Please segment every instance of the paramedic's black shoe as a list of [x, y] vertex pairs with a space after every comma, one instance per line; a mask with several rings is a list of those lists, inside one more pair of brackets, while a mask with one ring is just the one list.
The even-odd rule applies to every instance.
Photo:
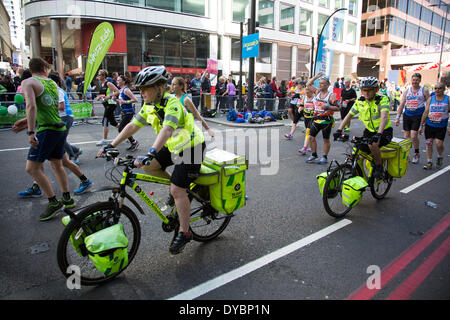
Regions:
[[173, 255], [178, 254], [182, 252], [186, 244], [191, 241], [193, 237], [191, 232], [183, 233], [185, 232], [179, 232], [171, 244], [169, 248], [169, 252]]

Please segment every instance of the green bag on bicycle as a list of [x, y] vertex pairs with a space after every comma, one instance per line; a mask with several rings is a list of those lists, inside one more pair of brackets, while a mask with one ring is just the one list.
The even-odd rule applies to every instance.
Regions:
[[342, 202], [345, 206], [350, 207], [354, 207], [359, 203], [362, 198], [363, 193], [368, 185], [367, 181], [363, 178], [359, 176], [354, 177], [343, 181], [342, 190]]
[[395, 136], [387, 146], [388, 147], [397, 150], [396, 156], [389, 159], [388, 160], [387, 168], [388, 172], [391, 176], [396, 178], [400, 178], [405, 175], [408, 169], [409, 159], [409, 151], [412, 146], [411, 140], [409, 139], [395, 138]]
[[89, 253], [89, 257], [93, 262], [96, 268], [107, 276], [120, 271], [128, 265], [128, 254], [127, 250], [128, 244], [128, 240], [123, 230], [123, 225], [119, 223], [94, 233], [85, 238], [84, 242]]
[[213, 208], [220, 212], [227, 214], [231, 214], [246, 204], [245, 195], [245, 187], [246, 181], [245, 172], [248, 166], [245, 156], [239, 156], [217, 148], [206, 153], [203, 164], [219, 172], [219, 182], [209, 186], [211, 204]]
[[[319, 186], [321, 196], [323, 196], [323, 190], [327, 179], [329, 174], [328, 172], [324, 172], [316, 176]], [[330, 183], [329, 186], [329, 192], [332, 191], [337, 190], [338, 185], [339, 181], [339, 176], [336, 175]]]
[[[73, 247], [80, 256], [84, 256], [82, 250], [79, 246], [84, 245], [85, 234], [83, 231], [77, 236], [78, 231], [79, 233], [79, 228], [78, 230], [74, 230], [70, 236], [70, 239]], [[97, 221], [93, 221], [93, 225], [90, 227], [94, 229], [93, 230], [99, 231], [100, 230], [102, 226], [101, 222]], [[66, 226], [70, 223], [71, 219], [70, 216], [63, 216], [62, 221], [63, 225]], [[91, 215], [84, 220], [90, 219], [93, 216]], [[93, 214], [95, 215], [99, 212], [97, 212]]]

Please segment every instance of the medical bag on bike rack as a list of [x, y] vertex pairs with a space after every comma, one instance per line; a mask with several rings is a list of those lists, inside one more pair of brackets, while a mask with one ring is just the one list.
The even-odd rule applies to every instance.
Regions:
[[357, 205], [360, 201], [365, 190], [368, 185], [367, 181], [363, 178], [359, 176], [354, 177], [343, 181], [342, 190], [342, 202], [345, 206], [349, 207], [353, 207]]
[[229, 152], [216, 148], [206, 153], [203, 165], [208, 167], [218, 172], [218, 183], [211, 184], [209, 187], [211, 204], [213, 208], [220, 212], [227, 214], [231, 214], [246, 204], [245, 193], [245, 189], [246, 179], [245, 174], [248, 167], [248, 163], [245, 156], [239, 156]]
[[405, 175], [408, 169], [409, 159], [409, 151], [412, 146], [412, 143], [410, 139], [403, 139], [394, 137], [389, 144], [386, 145], [386, 147], [397, 150], [397, 154], [393, 157], [388, 159], [387, 168], [388, 172], [391, 176], [396, 178], [400, 178]]
[[118, 223], [87, 236], [84, 240], [84, 242], [90, 258], [93, 262], [96, 268], [107, 276], [115, 273], [125, 268], [128, 264], [128, 253], [127, 249], [128, 245], [128, 240], [123, 230], [123, 224]]
[[[316, 178], [318, 181], [320, 192], [321, 196], [323, 196], [323, 191], [325, 184], [330, 172], [328, 171], [326, 171], [316, 176]], [[332, 193], [331, 195], [330, 192], [337, 191], [338, 187], [339, 180], [339, 176], [337, 174], [330, 183], [328, 189], [328, 196], [331, 197], [332, 197]]]

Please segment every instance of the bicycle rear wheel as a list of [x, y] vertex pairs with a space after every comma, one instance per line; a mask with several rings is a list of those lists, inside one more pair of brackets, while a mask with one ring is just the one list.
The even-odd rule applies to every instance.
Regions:
[[[190, 229], [193, 235], [193, 240], [201, 242], [206, 242], [215, 238], [224, 231], [230, 221], [232, 216], [223, 214], [214, 209], [209, 203], [203, 203], [191, 195], [188, 196], [191, 202]], [[210, 187], [197, 185], [193, 190], [197, 195], [203, 199], [210, 199], [209, 188]]]
[[386, 196], [390, 189], [393, 181], [393, 177], [388, 174], [387, 169], [387, 160], [383, 160], [383, 173], [382, 178], [378, 179], [377, 179], [372, 183], [370, 183], [370, 190], [373, 197], [379, 200], [383, 199]]
[[352, 168], [350, 164], [345, 164], [340, 166], [333, 169], [328, 176], [323, 189], [323, 202], [326, 212], [331, 216], [337, 218], [341, 218], [345, 216], [352, 208], [344, 205], [342, 199], [342, 187], [343, 181], [350, 178], [354, 176], [352, 173]]
[[[139, 221], [131, 209], [124, 205], [120, 210], [119, 214], [115, 214], [114, 209], [116, 205], [112, 202], [100, 202], [92, 205], [83, 210], [77, 215], [79, 221], [71, 220], [66, 226], [58, 242], [57, 255], [57, 259], [59, 267], [62, 272], [67, 278], [72, 275], [68, 270], [73, 270], [73, 266], [79, 268], [80, 272], [80, 281], [81, 285], [97, 285], [111, 280], [124, 271], [134, 258], [138, 249], [140, 241], [141, 233]], [[87, 235], [85, 230], [88, 228], [95, 232], [120, 222], [123, 226], [124, 232], [128, 239], [128, 263], [126, 267], [119, 271], [110, 275], [106, 276], [96, 268], [89, 256], [83, 240]], [[77, 245], [78, 251], [72, 242], [73, 239], [80, 239], [81, 244]]]

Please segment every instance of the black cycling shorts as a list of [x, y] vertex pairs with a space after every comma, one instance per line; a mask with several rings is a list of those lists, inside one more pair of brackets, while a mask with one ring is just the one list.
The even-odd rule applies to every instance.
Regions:
[[301, 117], [301, 113], [298, 112], [298, 108], [297, 105], [293, 104], [290, 104], [290, 108], [292, 111], [293, 116], [293, 120], [294, 124], [297, 124], [299, 121]]
[[313, 124], [312, 118], [304, 117], [305, 128], [311, 128], [312, 122]]
[[413, 116], [409, 116], [404, 114], [403, 117], [403, 130], [405, 131], [409, 131], [414, 130], [412, 131], [417, 131], [419, 130], [422, 116], [421, 115]]
[[187, 149], [182, 152], [177, 156], [171, 154], [167, 147], [162, 148], [155, 157], [161, 166], [162, 170], [164, 170], [168, 167], [175, 164], [175, 166], [170, 179], [171, 183], [181, 188], [188, 188], [192, 182], [198, 178], [200, 170], [201, 164], [204, 158], [204, 152], [206, 148], [206, 144], [204, 142], [200, 145], [198, 145], [193, 148]]
[[314, 122], [313, 118], [312, 118], [310, 126], [310, 136], [316, 137], [321, 130], [322, 132], [323, 139], [330, 139], [331, 132], [333, 125], [333, 121], [329, 122], [330, 123], [321, 124]]
[[[393, 128], [391, 127], [384, 130], [381, 136], [379, 146], [380, 148], [389, 144], [393, 137]], [[376, 134], [378, 132], [372, 132], [366, 129], [365, 128], [363, 135], [364, 137], [369, 138], [370, 138]], [[371, 152], [369, 146], [365, 144], [361, 145], [360, 146], [360, 150], [366, 153], [370, 154]]]

